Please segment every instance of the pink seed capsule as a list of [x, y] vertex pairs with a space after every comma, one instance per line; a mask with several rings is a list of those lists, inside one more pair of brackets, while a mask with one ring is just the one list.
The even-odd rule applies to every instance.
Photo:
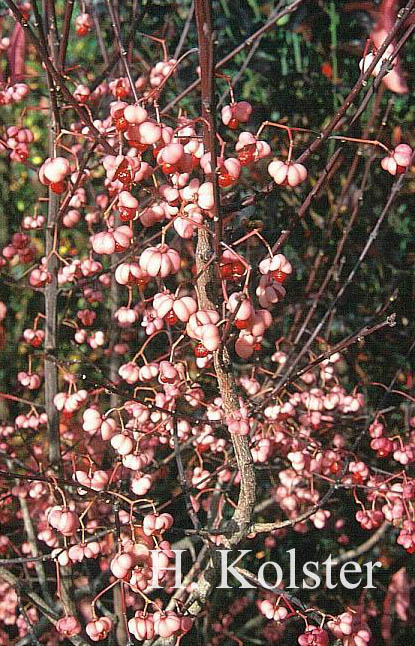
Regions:
[[146, 110], [140, 106], [136, 105], [129, 105], [124, 108], [124, 119], [131, 124], [140, 124], [146, 121], [148, 114]]
[[88, 635], [92, 641], [100, 641], [106, 639], [108, 633], [112, 630], [113, 626], [112, 620], [108, 617], [103, 617], [87, 623], [85, 630]]
[[156, 143], [160, 140], [162, 132], [161, 127], [157, 123], [150, 121], [145, 121], [139, 124], [139, 129], [140, 141], [144, 144], [151, 145]]

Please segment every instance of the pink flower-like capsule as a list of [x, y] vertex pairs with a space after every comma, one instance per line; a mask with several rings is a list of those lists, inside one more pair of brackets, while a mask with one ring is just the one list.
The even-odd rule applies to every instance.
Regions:
[[164, 278], [171, 274], [176, 274], [179, 270], [181, 262], [178, 252], [164, 244], [160, 244], [156, 247], [150, 247], [143, 252], [140, 258], [140, 267], [149, 275], [153, 277], [159, 276], [159, 277]]
[[220, 338], [219, 331], [216, 325], [212, 324], [208, 324], [202, 327], [200, 339], [202, 345], [208, 352], [212, 352], [218, 349], [220, 344]]
[[159, 186], [158, 190], [161, 197], [169, 203], [174, 203], [180, 200], [180, 194], [178, 189], [168, 184], [164, 184]]
[[277, 254], [271, 258], [267, 257], [259, 263], [259, 270], [261, 274], [265, 275], [270, 273], [276, 282], [283, 283], [286, 277], [292, 273], [292, 265], [283, 254]]
[[152, 308], [145, 308], [142, 318], [141, 326], [145, 328], [145, 331], [148, 336], [152, 335], [155, 332], [160, 330], [164, 328], [164, 323], [163, 319], [158, 318], [154, 309]]
[[82, 37], [86, 35], [94, 26], [93, 20], [89, 14], [85, 13], [80, 13], [75, 20], [75, 25], [76, 31], [78, 36]]
[[403, 523], [403, 527], [399, 535], [397, 540], [397, 544], [401, 545], [408, 553], [413, 554], [415, 551], [415, 523], [409, 520], [405, 520]]
[[406, 144], [400, 144], [394, 148], [393, 154], [386, 157], [381, 160], [381, 167], [392, 175], [395, 176], [395, 175], [403, 173], [409, 165], [411, 161], [412, 153], [413, 152], [410, 146]]
[[[148, 588], [153, 576], [153, 572], [151, 568], [146, 566], [142, 567], [136, 567], [133, 571], [131, 577], [128, 582], [131, 589], [135, 592], [144, 591]], [[153, 633], [154, 635], [154, 628]]]
[[259, 609], [264, 616], [268, 619], [273, 620], [277, 622], [281, 622], [285, 620], [289, 613], [287, 609], [283, 606], [277, 606], [269, 600], [264, 600], [259, 603]]
[[160, 515], [154, 514], [148, 514], [144, 517], [143, 522], [143, 531], [146, 536], [152, 536], [155, 534], [162, 534], [172, 527], [173, 523], [173, 517], [169, 514], [165, 513]]
[[119, 368], [118, 373], [127, 383], [131, 385], [135, 384], [138, 380], [139, 376], [139, 369], [136, 364], [132, 362], [127, 362], [129, 363], [124, 364]]
[[328, 646], [329, 642], [329, 636], [327, 632], [323, 629], [318, 627], [310, 627], [306, 631], [306, 632], [298, 637], [298, 644], [301, 646]]
[[384, 519], [383, 513], [379, 510], [358, 510], [355, 515], [356, 519], [360, 524], [363, 529], [370, 530], [374, 529], [380, 526]]
[[17, 378], [21, 385], [28, 388], [30, 390], [34, 390], [40, 387], [41, 379], [38, 374], [34, 374], [23, 372], [19, 372]]
[[145, 496], [150, 489], [152, 485], [152, 478], [150, 474], [143, 475], [139, 473], [135, 473], [133, 478], [131, 481], [131, 488], [134, 494], [138, 496]]
[[393, 459], [404, 466], [406, 466], [415, 460], [415, 451], [413, 447], [409, 445], [401, 448], [398, 444], [393, 454]]
[[200, 208], [193, 204], [187, 204], [183, 210], [183, 217], [176, 217], [173, 224], [174, 228], [180, 237], [186, 239], [191, 239], [193, 236], [199, 225], [203, 224], [203, 215]]
[[240, 175], [241, 171], [241, 164], [239, 160], [235, 158], [228, 158], [223, 161], [219, 168], [218, 177], [218, 183], [220, 187], [224, 188], [232, 185], [236, 183]]
[[52, 282], [52, 277], [51, 273], [47, 271], [47, 268], [43, 265], [41, 265], [30, 272], [29, 283], [32, 287], [37, 288], [42, 288], [47, 284]]
[[101, 254], [109, 255], [127, 250], [129, 248], [133, 235], [133, 234], [128, 225], [123, 225], [114, 229], [110, 229], [105, 232], [101, 232], [91, 236], [92, 247], [95, 252]]
[[157, 317], [164, 318], [172, 309], [175, 301], [175, 297], [167, 290], [162, 293], [156, 293], [153, 300], [153, 307], [156, 313]]
[[18, 143], [13, 149], [10, 154], [10, 159], [17, 162], [23, 162], [27, 160], [29, 156], [29, 149], [26, 143]]
[[318, 388], [313, 388], [308, 391], [306, 391], [301, 394], [301, 399], [308, 411], [321, 411], [323, 408], [323, 400], [324, 394], [322, 390]]
[[117, 323], [120, 328], [127, 328], [132, 326], [138, 319], [138, 312], [134, 309], [125, 307], [121, 307], [115, 312], [114, 317]]
[[161, 164], [165, 164], [174, 166], [180, 162], [183, 157], [185, 153], [183, 145], [179, 143], [169, 143], [161, 149], [157, 156], [157, 162]]
[[220, 341], [219, 331], [216, 324], [219, 322], [219, 314], [214, 310], [199, 310], [190, 316], [189, 320], [186, 327], [186, 332], [189, 337], [200, 341], [209, 353], [215, 350], [219, 347]]
[[252, 108], [251, 104], [246, 101], [243, 101], [228, 105], [223, 106], [221, 113], [222, 122], [227, 126], [232, 129], [236, 129], [239, 125], [239, 123], [245, 123], [249, 121], [250, 116], [252, 112]]
[[115, 79], [109, 83], [109, 88], [114, 96], [119, 99], [126, 98], [130, 93], [130, 87], [129, 82], [127, 77], [120, 77]]
[[92, 542], [78, 544], [71, 546], [68, 551], [69, 558], [74, 562], [82, 562], [85, 558], [89, 559], [93, 558], [97, 558], [101, 551], [101, 548], [98, 542], [94, 541], [90, 541]]
[[310, 463], [310, 455], [306, 451], [302, 451], [298, 450], [299, 451], [292, 451], [288, 453], [287, 457], [290, 461], [295, 471], [300, 472], [307, 468], [308, 470]]
[[139, 135], [140, 143], [148, 145], [152, 145], [157, 143], [160, 139], [162, 135], [162, 129], [160, 125], [155, 122], [149, 120], [143, 122], [138, 125], [138, 131]]
[[134, 263], [121, 263], [117, 268], [115, 272], [115, 278], [118, 283], [122, 285], [136, 285], [140, 287], [144, 287], [151, 279], [151, 278], [147, 273], [142, 270], [138, 263], [132, 262]]
[[349, 612], [344, 612], [333, 620], [329, 621], [327, 625], [329, 629], [334, 635], [336, 637], [341, 639], [352, 634], [353, 630], [353, 615]]
[[143, 424], [149, 420], [150, 416], [150, 412], [147, 407], [143, 404], [135, 401], [126, 401], [124, 407], [129, 416], [133, 417], [139, 424]]
[[140, 106], [136, 105], [127, 105], [124, 109], [124, 117], [127, 122], [131, 124], [140, 124], [146, 121], [148, 117], [148, 114], [146, 110]]
[[108, 617], [102, 617], [92, 621], [87, 624], [85, 629], [87, 634], [92, 641], [100, 641], [106, 639], [106, 638], [113, 627], [113, 621]]
[[56, 631], [61, 635], [65, 637], [71, 637], [79, 634], [82, 630], [81, 624], [73, 615], [68, 615], [58, 620], [55, 626]]
[[64, 411], [72, 413], [78, 410], [85, 402], [88, 396], [88, 392], [84, 390], [80, 390], [70, 395], [68, 395], [64, 405]]
[[170, 611], [164, 612], [160, 611], [153, 614], [154, 623], [154, 629], [156, 634], [163, 638], [167, 638], [179, 632], [181, 628], [181, 622], [179, 618], [174, 611]]
[[248, 395], [253, 396], [257, 394], [261, 389], [261, 385], [260, 384], [256, 379], [248, 377], [241, 377], [239, 381], [240, 381], [241, 386], [245, 389]]
[[268, 438], [264, 438], [260, 440], [259, 439], [258, 443], [251, 448], [251, 452], [253, 457], [254, 462], [265, 463], [270, 457], [272, 453], [272, 446], [271, 442]]
[[261, 307], [269, 309], [284, 298], [286, 294], [286, 291], [282, 284], [275, 282], [267, 276], [262, 276], [257, 287], [256, 292]]
[[218, 323], [219, 319], [219, 313], [215, 310], [199, 310], [190, 316], [188, 323], [186, 327], [186, 332], [191, 338], [199, 340], [202, 332], [202, 327], [209, 324], [214, 324]]
[[328, 510], [324, 510], [320, 509], [314, 514], [310, 517], [310, 518], [314, 525], [317, 529], [322, 529], [326, 526], [327, 522], [331, 515], [331, 514]]
[[385, 427], [383, 423], [378, 419], [376, 419], [369, 427], [369, 433], [370, 437], [374, 438], [378, 438], [382, 437], [385, 431]]
[[82, 428], [87, 432], [93, 432], [97, 431], [100, 427], [102, 423], [102, 417], [100, 413], [97, 409], [93, 408], [87, 408], [83, 413], [83, 423]]
[[91, 477], [84, 471], [80, 470], [76, 470], [74, 475], [74, 479], [81, 484], [97, 491], [102, 491], [107, 486], [109, 478], [106, 472], [102, 470], [95, 471]]
[[193, 202], [197, 201], [198, 193], [200, 185], [200, 181], [196, 178], [193, 178], [184, 186], [180, 189], [179, 193], [182, 200], [186, 202]]
[[324, 396], [323, 403], [324, 408], [327, 410], [333, 410], [339, 405], [340, 401], [340, 397], [338, 393], [334, 392], [330, 392]]
[[55, 407], [58, 411], [62, 411], [64, 408], [68, 397], [67, 393], [61, 392], [55, 395], [53, 402]]
[[141, 224], [145, 227], [150, 227], [158, 222], [162, 222], [166, 217], [166, 203], [153, 203], [152, 205], [140, 212], [139, 217]]
[[86, 103], [89, 99], [91, 92], [88, 87], [83, 84], [79, 84], [75, 89], [73, 95], [76, 100], [80, 103]]
[[8, 146], [12, 148], [19, 143], [30, 143], [34, 141], [34, 136], [31, 130], [27, 128], [19, 128], [16, 126], [11, 126], [7, 128], [7, 142]]
[[76, 513], [61, 506], [54, 506], [49, 511], [47, 515], [48, 524], [65, 536], [73, 536], [79, 527], [79, 519]]
[[23, 337], [26, 343], [27, 343], [33, 347], [37, 348], [44, 342], [45, 332], [42, 330], [38, 330], [26, 329], [23, 333]]
[[257, 140], [253, 133], [246, 131], [244, 131], [239, 134], [237, 142], [235, 145], [235, 150], [238, 152], [248, 146], [256, 146]]
[[277, 185], [287, 185], [291, 187], [295, 187], [304, 181], [307, 177], [308, 173], [306, 168], [302, 164], [296, 163], [288, 163], [281, 160], [273, 160], [268, 167], [268, 171], [271, 176]]
[[257, 336], [252, 334], [246, 330], [241, 330], [238, 338], [235, 342], [235, 350], [239, 357], [246, 359], [250, 358], [255, 351], [255, 350], [260, 349], [260, 344], [263, 338], [262, 336]]
[[150, 460], [146, 454], [142, 453], [139, 454], [135, 452], [122, 457], [122, 462], [125, 467], [133, 471], [140, 471], [149, 464]]
[[78, 318], [81, 322], [83, 326], [87, 327], [92, 326], [96, 318], [96, 312], [92, 310], [84, 309], [86, 310], [80, 310], [76, 313]]
[[366, 646], [370, 643], [372, 635], [370, 628], [365, 624], [363, 627], [359, 628], [353, 638], [355, 646]]
[[175, 366], [171, 362], [167, 361], [161, 361], [159, 365], [159, 382], [164, 383], [172, 384], [180, 380], [180, 376], [179, 372]]
[[123, 457], [133, 452], [134, 446], [133, 441], [130, 436], [125, 433], [116, 433], [111, 439], [111, 445], [117, 453]]
[[384, 458], [388, 456], [393, 450], [393, 442], [389, 438], [385, 437], [379, 437], [371, 440], [370, 447], [377, 452], [377, 456], [380, 458]]
[[101, 232], [92, 236], [91, 240], [93, 249], [96, 253], [110, 255], [115, 252], [115, 241], [111, 231], [106, 232]]
[[369, 478], [370, 474], [369, 469], [363, 461], [351, 461], [349, 464], [349, 471], [352, 475], [353, 482], [359, 484], [360, 484]]
[[228, 427], [229, 432], [240, 435], [248, 435], [250, 430], [250, 426], [246, 411], [241, 409], [242, 410], [235, 410], [230, 414], [226, 416], [225, 420]]
[[116, 423], [114, 419], [107, 417], [102, 423], [100, 429], [102, 440], [106, 441], [110, 440], [116, 433], [117, 427]]
[[93, 258], [85, 258], [79, 266], [83, 276], [92, 276], [103, 270], [101, 263], [96, 260], [91, 259]]
[[75, 209], [71, 209], [66, 213], [62, 219], [62, 222], [65, 227], [70, 228], [74, 227], [80, 220], [81, 219], [81, 215], [79, 211]]
[[30, 229], [32, 230], [41, 228], [44, 225], [45, 221], [45, 217], [40, 215], [36, 215], [38, 216], [25, 216], [23, 219], [22, 224], [22, 228], [25, 229]]
[[122, 221], [128, 221], [133, 220], [137, 212], [139, 205], [138, 200], [128, 191], [121, 191], [118, 197], [118, 209], [120, 213], [120, 217]]
[[178, 299], [167, 291], [162, 293], [158, 293], [154, 296], [153, 305], [158, 317], [163, 318], [171, 312], [173, 312], [176, 318], [182, 322], [187, 323], [191, 315], [197, 311], [197, 304], [194, 298], [189, 296], [185, 296]]
[[[87, 201], [85, 189], [83, 187], [79, 187], [74, 193], [69, 201], [69, 206], [74, 207], [72, 208], [78, 209], [85, 206]], [[52, 185], [51, 188], [52, 188], [56, 185]]]
[[158, 376], [159, 368], [157, 363], [150, 363], [146, 364], [139, 369], [139, 381], [144, 382], [148, 382], [154, 380]]
[[68, 550], [62, 550], [58, 548], [53, 550], [51, 555], [56, 561], [59, 565], [63, 567], [72, 566], [73, 562], [69, 556], [69, 554]]
[[57, 537], [55, 533], [50, 529], [49, 528], [45, 528], [44, 530], [38, 532], [37, 537], [40, 540], [46, 543], [47, 546], [50, 547], [54, 548], [58, 546], [59, 542]]
[[233, 108], [234, 116], [240, 123], [244, 123], [248, 122], [252, 112], [252, 106], [249, 102], [245, 101], [240, 101], [235, 104]]
[[70, 165], [68, 159], [61, 157], [54, 158], [49, 158], [44, 162], [39, 171], [39, 178], [42, 184], [58, 183], [61, 182], [70, 171]]
[[30, 91], [30, 88], [26, 84], [22, 83], [17, 83], [12, 86], [6, 91], [6, 95], [9, 95], [13, 101], [18, 102], [25, 98]]
[[210, 211], [214, 206], [214, 197], [213, 184], [210, 182], [205, 182], [199, 186], [197, 193], [197, 202], [199, 207], [204, 210]]
[[134, 636], [138, 641], [142, 641], [154, 638], [154, 623], [152, 615], [146, 614], [142, 611], [137, 611], [132, 619], [129, 620], [128, 625], [129, 630]]
[[248, 327], [250, 318], [251, 319], [255, 312], [251, 302], [249, 298], [245, 298], [244, 300], [241, 300], [242, 292], [234, 292], [229, 298], [227, 305], [228, 309], [233, 313], [237, 310], [235, 318], [236, 326], [240, 329]]
[[110, 564], [110, 569], [112, 573], [115, 577], [119, 579], [123, 579], [131, 574], [131, 572], [134, 566], [134, 561], [132, 556], [128, 553], [118, 553], [112, 560]]

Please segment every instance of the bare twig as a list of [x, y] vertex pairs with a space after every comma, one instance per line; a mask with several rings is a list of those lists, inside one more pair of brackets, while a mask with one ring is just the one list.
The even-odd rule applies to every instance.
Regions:
[[133, 80], [128, 61], [128, 50], [123, 46], [119, 25], [114, 10], [112, 3], [112, 0], [106, 0], [106, 2], [109, 12], [111, 18], [111, 22], [115, 36], [117, 45], [126, 74], [128, 79], [135, 102], [138, 102], [138, 97], [135, 85]]
[[376, 531], [364, 542], [357, 547], [346, 551], [342, 553], [336, 558], [331, 560], [331, 567], [337, 567], [349, 560], [357, 560], [355, 559], [372, 549], [383, 537], [390, 526], [389, 521], [384, 521]]

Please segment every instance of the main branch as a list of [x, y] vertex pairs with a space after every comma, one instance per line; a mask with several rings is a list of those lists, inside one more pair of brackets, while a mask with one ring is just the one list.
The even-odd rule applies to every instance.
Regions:
[[[199, 309], [217, 310], [215, 302], [219, 291], [217, 267], [213, 263], [203, 272], [213, 253], [218, 257], [222, 235], [222, 224], [216, 171], [215, 84], [214, 49], [210, 0], [196, 0], [195, 5], [201, 74], [202, 115], [204, 119], [203, 141], [205, 149], [211, 156], [211, 172], [207, 178], [214, 186], [214, 243], [211, 242], [211, 233], [204, 229], [199, 228], [196, 255], [197, 272], [199, 276], [197, 286]], [[232, 521], [232, 534], [229, 539], [231, 545], [237, 545], [246, 535], [250, 526], [255, 499], [255, 471], [247, 437], [232, 433], [232, 441], [241, 481], [238, 503]], [[214, 364], [225, 415], [229, 415], [240, 409], [230, 357], [226, 347], [220, 347], [214, 354]]]

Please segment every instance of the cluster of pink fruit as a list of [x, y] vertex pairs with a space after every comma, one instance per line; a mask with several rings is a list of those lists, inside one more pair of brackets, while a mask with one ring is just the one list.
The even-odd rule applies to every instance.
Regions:
[[[337, 353], [298, 377], [298, 388], [275, 395], [273, 382], [290, 360], [278, 342], [266, 368], [257, 360], [263, 347], [272, 343], [274, 313], [285, 296], [294, 268], [286, 255], [272, 251], [258, 229], [230, 245], [219, 239], [217, 255], [208, 261], [223, 297], [220, 304], [201, 308], [199, 291], [195, 287], [196, 233], [217, 220], [215, 187], [210, 174], [215, 173], [219, 189], [232, 188], [255, 172], [290, 191], [308, 180], [306, 166], [292, 159], [292, 131], [287, 158], [269, 160], [272, 147], [257, 134], [238, 128], [248, 128], [253, 108], [247, 101], [232, 101], [220, 112], [228, 143], [220, 136], [216, 169], [202, 141], [202, 119], [179, 115], [176, 120], [161, 121], [158, 102], [162, 89], [179, 64], [167, 56], [134, 82], [140, 101], [129, 104], [132, 91], [128, 77], [118, 77], [93, 89], [79, 83], [72, 96], [87, 111], [96, 109], [102, 96], [114, 99], [105, 113], [92, 122], [102, 138], [95, 141], [95, 152], [80, 176], [84, 140], [94, 142], [93, 128], [72, 122], [61, 138], [63, 154], [45, 159], [37, 172], [42, 191], [62, 196], [53, 251], [47, 255], [38, 236], [47, 218], [41, 213], [25, 214], [21, 224], [27, 233], [15, 233], [2, 252], [1, 267], [38, 262], [26, 273], [32, 290], [42, 290], [53, 283], [52, 255], [58, 263], [60, 321], [73, 335], [76, 366], [80, 354], [93, 364], [114, 359], [111, 384], [97, 385], [86, 375], [81, 388], [70, 361], [59, 361], [59, 386], [52, 403], [59, 414], [62, 451], [62, 484], [52, 471], [38, 482], [21, 480], [2, 501], [0, 516], [5, 525], [15, 519], [14, 501], [28, 501], [37, 540], [49, 547], [55, 566], [75, 568], [91, 558], [112, 586], [119, 585], [129, 614], [128, 630], [139, 641], [183, 636], [192, 628], [192, 619], [179, 603], [175, 611], [154, 595], [152, 550], [157, 553], [160, 582], [169, 595], [172, 590], [172, 545], [166, 537], [180, 518], [161, 510], [174, 500], [165, 486], [178, 441], [191, 455], [184, 466], [189, 508], [203, 518], [217, 505], [219, 519], [226, 516], [224, 511], [242, 477], [231, 462], [232, 442], [249, 438], [249, 449], [256, 467], [272, 468], [278, 460], [282, 465], [267, 489], [274, 519], [277, 511], [293, 525], [292, 531], [303, 534], [333, 526], [334, 541], [345, 547], [352, 539], [340, 509], [323, 509], [324, 483], [355, 491], [356, 520], [364, 530], [375, 530], [385, 521], [401, 527], [397, 542], [409, 553], [415, 552], [415, 525], [411, 508], [404, 501], [415, 497], [415, 480], [405, 469], [415, 463], [415, 421], [410, 419], [405, 441], [389, 434], [378, 418], [369, 428], [370, 450], [399, 469], [394, 475], [372, 467], [370, 461], [350, 453], [354, 435], [348, 430], [366, 402], [358, 390], [348, 393], [340, 384], [341, 356]], [[20, 460], [19, 446], [9, 441], [14, 431], [33, 435], [26, 464], [31, 473], [48, 464], [47, 447], [40, 439], [48, 420], [36, 404], [0, 428], [0, 448], [8, 460]], [[330, 633], [346, 646], [366, 646], [371, 635], [363, 611], [345, 612], [318, 626], [308, 625], [298, 640], [300, 646], [328, 646]], [[24, 370], [15, 371], [25, 398], [41, 387], [43, 373], [31, 365], [42, 352], [45, 336], [39, 316], [23, 333]], [[238, 366], [234, 409], [230, 411], [212, 379], [215, 354], [226, 345]], [[0, 145], [15, 163], [28, 161], [34, 136], [29, 129], [14, 125], [6, 129]], [[105, 640], [114, 626], [110, 616], [97, 617], [93, 600], [79, 603], [79, 613], [91, 641]], [[380, 163], [392, 176], [405, 172], [412, 162], [412, 148], [400, 143]], [[265, 597], [259, 604], [260, 613], [278, 626], [298, 613]], [[233, 620], [250, 602], [244, 599], [215, 623], [213, 644], [219, 644]], [[60, 637], [72, 637], [83, 632], [80, 620], [66, 610], [55, 626]], [[262, 549], [273, 549], [290, 529], [271, 530], [263, 541], [253, 532], [247, 537]], [[12, 537], [0, 545], [1, 555], [14, 549], [34, 558], [33, 544]], [[85, 11], [74, 20], [78, 36], [87, 36], [95, 22]], [[18, 83], [4, 91], [24, 97], [26, 86]], [[110, 409], [108, 395], [114, 390], [121, 401]], [[77, 257], [78, 241], [85, 239], [85, 256]], [[221, 546], [225, 537], [212, 533], [210, 541]], [[260, 414], [254, 414], [256, 404], [265, 401]], [[0, 598], [8, 598], [8, 590], [0, 590]], [[114, 526], [119, 533], [116, 545], [113, 536]], [[113, 152], [102, 146], [103, 137]]]

